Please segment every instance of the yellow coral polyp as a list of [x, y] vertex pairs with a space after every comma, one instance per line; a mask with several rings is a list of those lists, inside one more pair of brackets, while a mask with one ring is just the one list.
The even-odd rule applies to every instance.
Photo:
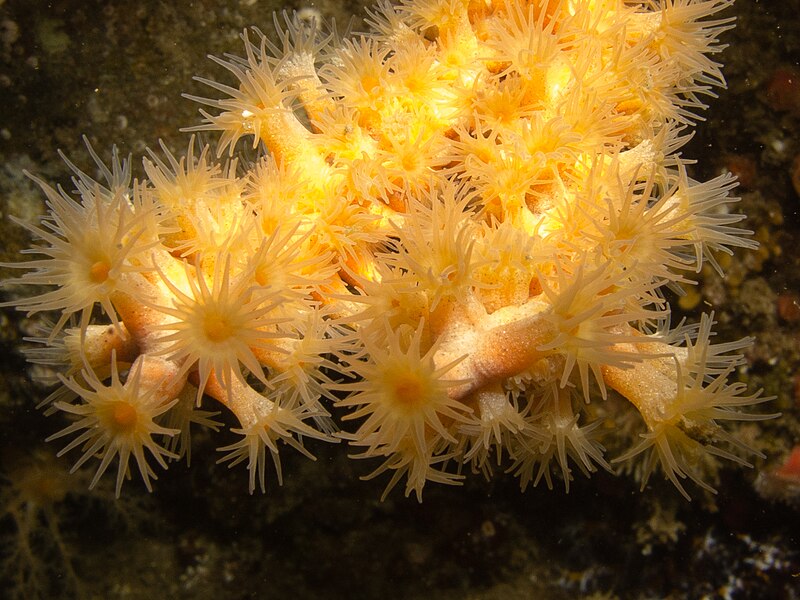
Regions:
[[[238, 419], [240, 440], [223, 448], [223, 461], [248, 466], [250, 489], [266, 487], [266, 465], [272, 463], [281, 482], [279, 450], [286, 445], [310, 457], [305, 440], [347, 440], [360, 456], [380, 461], [368, 478], [389, 473], [387, 491], [405, 479], [405, 492], [420, 497], [427, 483], [457, 484], [464, 464], [489, 476], [494, 463], [520, 478], [521, 486], [562, 478], [567, 489], [577, 470], [587, 475], [609, 464], [599, 440], [598, 404], [613, 393], [629, 400], [627, 408], [604, 407], [604, 431], [631, 449], [616, 460], [644, 460], [635, 470], [644, 485], [656, 467], [685, 495], [686, 477], [711, 490], [718, 457], [741, 463], [751, 451], [725, 422], [766, 418], [741, 409], [764, 400], [730, 380], [749, 340], [711, 345], [711, 319], [670, 329], [670, 308], [661, 289], [689, 284], [706, 263], [722, 271], [717, 253], [757, 247], [735, 212], [731, 175], [695, 182], [679, 152], [714, 86], [722, 86], [718, 37], [732, 25], [723, 12], [731, 0], [405, 0], [397, 7], [383, 1], [369, 16], [373, 31], [343, 40], [293, 16], [286, 16], [276, 42], [257, 30], [243, 32], [244, 55], [212, 59], [226, 79], [198, 78], [216, 97], [188, 96], [202, 105], [202, 122], [188, 130], [220, 134], [213, 147], [191, 138], [183, 155], [150, 151], [144, 162], [147, 178], [132, 183], [130, 165], [113, 150], [110, 168], [90, 149], [102, 178], [96, 182], [70, 162], [76, 196], [40, 183], [49, 209], [39, 224], [23, 224], [37, 239], [29, 259], [6, 266], [27, 270], [3, 288], [35, 290], [7, 303], [29, 313], [53, 312], [55, 324], [31, 357], [62, 372], [63, 386], [42, 403], [77, 418], [53, 438], [76, 436], [62, 452], [81, 449], [76, 467], [100, 458], [93, 485], [116, 460], [118, 493], [134, 458], [147, 488], [155, 477], [153, 467], [189, 454], [191, 424], [217, 429], [204, 405], [217, 402]], [[246, 147], [246, 161], [233, 156]]]

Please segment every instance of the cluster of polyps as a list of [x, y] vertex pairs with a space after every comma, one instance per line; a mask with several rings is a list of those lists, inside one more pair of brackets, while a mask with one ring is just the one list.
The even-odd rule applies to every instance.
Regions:
[[[720, 421], [763, 418], [737, 409], [762, 400], [729, 380], [749, 340], [712, 345], [711, 317], [671, 330], [662, 287], [681, 289], [717, 251], [756, 246], [729, 212], [731, 175], [700, 183], [689, 178], [678, 151], [705, 95], [725, 82], [713, 57], [730, 19], [717, 17], [731, 0], [496, 0], [407, 0], [397, 6], [383, 2], [368, 17], [372, 32], [343, 39], [288, 16], [275, 43], [255, 29], [244, 34], [245, 55], [213, 59], [237, 79], [232, 86], [200, 78], [223, 98], [202, 98], [204, 122], [190, 130], [222, 132], [215, 153], [192, 140], [184, 157], [150, 151], [144, 180], [132, 180], [128, 162], [114, 155], [108, 168], [91, 150], [100, 176], [93, 178], [73, 165], [73, 194], [41, 184], [50, 210], [38, 225], [24, 224], [39, 240], [31, 260], [11, 265], [28, 271], [6, 286], [33, 285], [33, 294], [8, 303], [30, 313], [55, 310], [60, 316], [30, 358], [59, 367], [62, 385], [45, 404], [74, 418], [55, 438], [72, 438], [62, 452], [78, 449], [77, 466], [99, 458], [95, 481], [116, 461], [118, 494], [133, 456], [148, 489], [155, 465], [189, 455], [191, 426], [218, 427], [204, 404], [215, 399], [237, 418], [239, 440], [221, 449], [232, 464], [247, 461], [251, 489], [264, 486], [268, 458], [281, 476], [277, 453], [282, 442], [307, 455], [302, 439], [346, 440], [364, 457], [382, 461], [372, 475], [391, 473], [387, 491], [405, 477], [406, 492], [420, 494], [426, 482], [457, 483], [465, 465], [489, 475], [495, 463], [516, 474], [524, 486], [560, 474], [567, 488], [575, 470], [611, 469], [597, 435], [600, 413], [607, 433], [624, 432], [632, 448], [615, 461], [637, 460], [643, 485], [657, 464], [685, 496], [681, 480], [688, 477], [706, 489], [714, 455], [740, 462], [750, 449], [720, 426]], [[614, 415], [604, 404], [609, 387], [635, 408]], [[250, 164], [232, 157], [242, 137], [259, 156]]]

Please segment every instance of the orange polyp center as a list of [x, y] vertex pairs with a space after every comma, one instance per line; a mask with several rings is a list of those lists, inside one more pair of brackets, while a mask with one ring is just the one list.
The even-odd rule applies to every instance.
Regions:
[[107, 261], [100, 260], [92, 264], [89, 270], [89, 278], [91, 282], [99, 284], [104, 282], [108, 279], [109, 273], [111, 268]]
[[392, 391], [393, 399], [396, 405], [408, 409], [413, 409], [422, 403], [424, 395], [424, 386], [422, 381], [418, 377], [411, 374], [407, 374], [400, 377], [394, 382]]
[[114, 405], [111, 416], [113, 424], [120, 430], [127, 430], [132, 428], [137, 422], [137, 409], [129, 403], [125, 402], [119, 402]]
[[265, 287], [271, 282], [272, 278], [271, 276], [272, 274], [266, 265], [260, 265], [255, 272], [254, 277], [259, 286]]
[[414, 154], [409, 151], [402, 156], [401, 164], [403, 169], [408, 172], [412, 172], [417, 170], [419, 166], [419, 162], [420, 156]]
[[233, 327], [228, 319], [224, 315], [218, 314], [206, 315], [204, 322], [204, 331], [208, 340], [215, 343], [219, 343], [229, 338], [233, 335]]
[[380, 84], [380, 81], [376, 74], [368, 73], [361, 77], [361, 84], [365, 92], [370, 95], [374, 95], [376, 88], [379, 88]]
[[273, 215], [269, 215], [261, 217], [261, 228], [263, 232], [267, 237], [275, 231], [281, 224], [279, 218]]

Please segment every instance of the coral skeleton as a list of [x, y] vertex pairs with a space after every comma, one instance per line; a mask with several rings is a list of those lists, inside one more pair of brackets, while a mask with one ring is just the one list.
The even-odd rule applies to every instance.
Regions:
[[[722, 87], [719, 35], [734, 25], [723, 13], [733, 0], [402, 0], [398, 5], [381, 0], [368, 16], [369, 33], [339, 35], [334, 28], [288, 15], [276, 16], [277, 39], [251, 28], [243, 33], [244, 54], [213, 58], [227, 84], [201, 77], [210, 97], [188, 96], [203, 107], [185, 152], [177, 156], [163, 144], [144, 159], [145, 178], [133, 179], [130, 161], [114, 150], [109, 166], [89, 147], [98, 174], [91, 176], [71, 163], [73, 191], [35, 180], [45, 193], [48, 212], [37, 224], [17, 221], [37, 239], [24, 261], [5, 265], [25, 272], [3, 283], [20, 311], [55, 315], [28, 357], [59, 372], [61, 386], [42, 404], [73, 419], [51, 439], [70, 440], [62, 451], [78, 453], [76, 468], [95, 461], [94, 485], [107, 469], [116, 469], [116, 492], [136, 469], [149, 490], [157, 468], [190, 455], [191, 427], [219, 428], [211, 404], [231, 412], [240, 440], [224, 447], [221, 462], [246, 463], [251, 491], [266, 488], [268, 462], [281, 475], [279, 453], [284, 445], [311, 457], [306, 440], [347, 441], [357, 457], [375, 461], [369, 477], [388, 476], [387, 492], [399, 483], [420, 499], [426, 482], [458, 484], [467, 473], [510, 472], [525, 486], [562, 481], [567, 491], [576, 474], [618, 470], [634, 473], [643, 486], [659, 470], [688, 498], [687, 480], [712, 491], [718, 457], [743, 464], [757, 451], [737, 438], [726, 422], [767, 418], [746, 408], [766, 400], [733, 379], [750, 341], [715, 343], [712, 314], [672, 327], [667, 296], [692, 285], [704, 264], [720, 270], [715, 254], [757, 247], [734, 210], [733, 175], [696, 182], [679, 151], [715, 89]], [[616, 456], [607, 456], [603, 436], [623, 438]], [[219, 134], [213, 147], [197, 141], [210, 132]]]

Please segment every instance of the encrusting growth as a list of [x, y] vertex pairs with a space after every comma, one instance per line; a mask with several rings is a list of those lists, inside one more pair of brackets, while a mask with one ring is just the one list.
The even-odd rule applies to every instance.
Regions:
[[[231, 465], [246, 461], [251, 489], [266, 487], [265, 467], [271, 460], [281, 478], [279, 452], [284, 443], [309, 456], [302, 440], [348, 441], [358, 457], [380, 461], [370, 477], [389, 472], [387, 491], [400, 482], [420, 499], [425, 482], [458, 483], [465, 466], [489, 476], [498, 467], [519, 477], [522, 485], [563, 481], [632, 460], [643, 485], [657, 468], [687, 497], [686, 478], [711, 491], [717, 457], [745, 464], [751, 449], [723, 427], [724, 421], [768, 418], [739, 409], [766, 400], [729, 381], [749, 341], [713, 344], [712, 317], [670, 330], [670, 310], [661, 289], [686, 287], [706, 262], [719, 269], [715, 252], [757, 247], [732, 209], [732, 175], [701, 183], [690, 178], [679, 152], [707, 97], [725, 83], [714, 57], [722, 48], [717, 37], [734, 24], [723, 15], [731, 0], [404, 0], [397, 5], [382, 0], [367, 18], [372, 31], [342, 39], [294, 16], [275, 17], [279, 37], [272, 41], [256, 29], [243, 32], [244, 55], [212, 59], [227, 71], [228, 84], [201, 77], [213, 97], [197, 97], [204, 121], [188, 130], [221, 133], [216, 147], [200, 146], [192, 136], [184, 156], [150, 150], [143, 180], [132, 180], [130, 164], [114, 151], [109, 167], [90, 149], [100, 175], [98, 182], [72, 164], [74, 193], [35, 180], [45, 192], [49, 211], [39, 224], [20, 223], [38, 239], [29, 260], [9, 265], [27, 272], [4, 283], [5, 290], [29, 289], [31, 294], [6, 303], [29, 313], [54, 312], [58, 318], [29, 356], [61, 371], [63, 386], [45, 404], [78, 418], [52, 438], [73, 438], [61, 452], [79, 451], [76, 467], [99, 458], [94, 482], [116, 461], [118, 494], [134, 463], [149, 489], [155, 466], [189, 455], [191, 426], [218, 427], [206, 405], [217, 401], [239, 419], [241, 440], [222, 449]], [[631, 412], [642, 423], [621, 456], [607, 458], [600, 434], [631, 436]], [[628, 399], [631, 408], [616, 415], [605, 400], [612, 392]], [[259, 154], [251, 164], [233, 157], [243, 144]]]

